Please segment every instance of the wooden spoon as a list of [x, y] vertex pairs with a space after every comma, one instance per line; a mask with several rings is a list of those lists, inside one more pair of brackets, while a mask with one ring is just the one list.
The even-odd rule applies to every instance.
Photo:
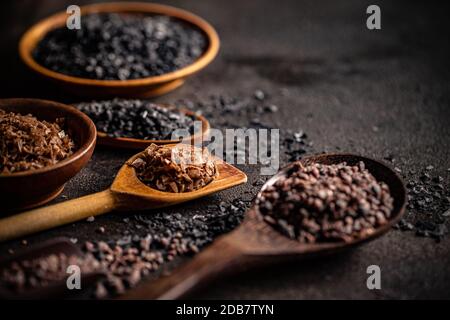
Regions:
[[[352, 247], [363, 242], [371, 240], [387, 232], [394, 224], [398, 222], [404, 212], [406, 201], [406, 192], [403, 182], [395, 172], [380, 162], [368, 158], [346, 154], [330, 154], [308, 157], [301, 160], [304, 164], [316, 163], [329, 164], [335, 164], [345, 162], [349, 165], [353, 165], [363, 160], [366, 167], [378, 181], [382, 181], [387, 184], [394, 199], [394, 207], [388, 223], [376, 229], [373, 234], [347, 242], [334, 242], [309, 244], [291, 240], [277, 231], [260, 219], [255, 205], [248, 211], [243, 223], [234, 231], [218, 238], [215, 242], [199, 254], [192, 260], [170, 275], [156, 281], [144, 283], [129, 292], [121, 298], [128, 299], [175, 299], [183, 297], [195, 289], [206, 284], [215, 277], [238, 271], [252, 266], [261, 265], [289, 258], [303, 258], [328, 254]], [[262, 190], [273, 183], [291, 167], [291, 164], [265, 183]]]
[[[142, 183], [136, 175], [135, 169], [127, 164], [122, 166], [110, 188], [104, 191], [53, 205], [33, 210], [5, 218], [0, 220], [0, 241], [5, 241], [70, 223], [109, 212], [113, 210], [141, 210], [165, 207], [196, 199], [247, 182], [247, 176], [241, 171], [218, 158], [214, 157], [220, 175], [203, 188], [191, 192], [177, 193], [163, 192], [152, 188]], [[136, 154], [126, 162], [133, 162], [140, 154]], [[175, 143], [166, 147], [175, 147]]]
[[[100, 271], [82, 272], [81, 279], [83, 290], [68, 290], [66, 280], [66, 276], [59, 280], [53, 279], [49, 279], [48, 283], [42, 286], [28, 287], [24, 290], [17, 291], [9, 287], [4, 283], [0, 284], [0, 299], [16, 300], [31, 299], [52, 299], [73, 298], [78, 294], [82, 295], [84, 291], [92, 287], [100, 280], [105, 278], [105, 274]], [[11, 267], [12, 264], [21, 264], [25, 261], [32, 261], [43, 257], [47, 257], [51, 255], [65, 255], [66, 257], [75, 256], [82, 258], [84, 254], [80, 247], [72, 243], [68, 238], [59, 237], [50, 239], [40, 243], [21, 249], [12, 255], [4, 256], [0, 258], [0, 270], [4, 270]]]

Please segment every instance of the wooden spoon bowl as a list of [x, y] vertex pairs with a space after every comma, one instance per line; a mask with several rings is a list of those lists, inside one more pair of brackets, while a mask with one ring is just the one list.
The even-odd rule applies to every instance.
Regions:
[[[219, 174], [214, 180], [202, 188], [190, 192], [178, 193], [164, 192], [151, 188], [139, 180], [133, 167], [127, 164], [134, 161], [140, 154], [140, 152], [129, 159], [120, 169], [110, 188], [104, 191], [42, 208], [36, 209], [9, 217], [0, 220], [0, 241], [5, 241], [70, 223], [116, 210], [124, 211], [141, 210], [165, 207], [197, 199], [246, 182], [248, 177], [241, 171], [218, 158], [214, 158]], [[177, 145], [167, 145], [172, 148]]]
[[78, 173], [87, 163], [91, 157], [95, 147], [96, 139], [96, 128], [92, 121], [84, 114], [73, 107], [59, 103], [50, 101], [35, 99], [2, 99], [0, 102], [0, 109], [11, 112], [19, 113], [23, 115], [31, 114], [40, 120], [46, 120], [52, 122], [61, 117], [65, 118], [68, 133], [76, 143], [77, 149], [73, 155], [54, 165], [35, 170], [26, 171], [9, 174], [0, 174], [0, 199], [1, 207], [0, 215], [11, 210], [21, 210], [41, 205], [53, 199], [60, 194], [63, 189], [65, 183]]
[[[122, 298], [127, 299], [174, 299], [183, 297], [197, 288], [204, 285], [219, 275], [230, 273], [253, 266], [290, 258], [304, 258], [329, 254], [353, 247], [366, 241], [372, 240], [388, 231], [392, 226], [398, 222], [404, 212], [406, 203], [406, 190], [400, 177], [391, 169], [378, 161], [363, 157], [349, 154], [325, 154], [305, 158], [299, 161], [306, 165], [311, 163], [334, 164], [345, 162], [349, 165], [353, 165], [362, 160], [370, 173], [379, 181], [383, 181], [389, 186], [391, 194], [394, 199], [394, 207], [388, 223], [376, 229], [374, 233], [361, 238], [357, 238], [350, 242], [328, 242], [311, 244], [299, 242], [288, 238], [263, 221], [258, 213], [258, 209], [255, 203], [247, 213], [244, 222], [234, 231], [217, 239], [214, 243], [199, 254], [191, 261], [170, 275], [153, 282], [144, 283], [131, 291]], [[292, 163], [266, 182], [262, 189], [263, 190], [273, 183], [291, 168]]]
[[147, 15], [164, 15], [176, 18], [194, 26], [203, 32], [208, 41], [208, 46], [202, 56], [191, 64], [178, 70], [157, 76], [128, 80], [100, 80], [76, 77], [53, 71], [37, 63], [33, 57], [32, 52], [41, 39], [52, 30], [66, 25], [67, 13], [64, 11], [51, 16], [39, 22], [30, 28], [23, 36], [19, 45], [20, 56], [24, 63], [33, 71], [52, 82], [71, 94], [93, 98], [132, 97], [139, 98], [158, 96], [169, 92], [181, 86], [187, 77], [199, 71], [208, 65], [217, 55], [219, 48], [219, 38], [213, 27], [203, 19], [187, 11], [168, 6], [151, 3], [128, 2], [103, 3], [88, 5], [80, 7], [82, 15], [93, 13], [121, 13]]

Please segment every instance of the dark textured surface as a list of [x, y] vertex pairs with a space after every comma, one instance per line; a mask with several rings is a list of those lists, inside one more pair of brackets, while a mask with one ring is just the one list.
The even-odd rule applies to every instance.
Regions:
[[[155, 101], [171, 102], [184, 98], [206, 99], [211, 93], [249, 97], [257, 89], [264, 90], [279, 108], [278, 113], [260, 116], [262, 120], [272, 126], [306, 131], [315, 145], [307, 152], [347, 151], [381, 159], [392, 155], [407, 181], [411, 177], [409, 170], [419, 171], [430, 165], [434, 166], [433, 174], [444, 176], [444, 185], [448, 188], [450, 149], [450, 88], [448, 12], [445, 2], [377, 1], [382, 10], [382, 31], [368, 31], [365, 26], [365, 10], [370, 3], [363, 1], [192, 1], [168, 1], [168, 3], [188, 9], [204, 17], [217, 28], [222, 42], [220, 56], [205, 71], [189, 80], [182, 88]], [[289, 299], [326, 298], [450, 298], [450, 235], [438, 243], [431, 239], [416, 237], [414, 233], [394, 230], [385, 236], [347, 253], [319, 260], [298, 262], [240, 275], [217, 283], [197, 294], [195, 298], [285, 298]], [[64, 1], [2, 1], [0, 65], [2, 72], [1, 97], [40, 97], [65, 101], [75, 101], [73, 97], [64, 96], [54, 87], [34, 78], [20, 63], [17, 53], [17, 41], [28, 26], [51, 13], [64, 8]], [[102, 190], [111, 183], [115, 172], [130, 153], [98, 148], [89, 166], [68, 184], [60, 199], [70, 198]], [[81, 222], [28, 238], [29, 244], [59, 235], [76, 237], [79, 241], [115, 237], [128, 226], [122, 222], [123, 213], [100, 217], [92, 223]], [[259, 170], [252, 166], [243, 168], [249, 175], [249, 184], [171, 210], [178, 212], [205, 211], [209, 205], [243, 196], [251, 198], [259, 189], [252, 184], [258, 179]], [[366, 287], [366, 267], [372, 264], [380, 265], [382, 272], [382, 291], [369, 291]], [[18, 241], [0, 245], [1, 256], [10, 248], [17, 249], [22, 245]], [[100, 235], [94, 231], [100, 226], [105, 226], [107, 233]], [[251, 119], [238, 119], [241, 123]]]

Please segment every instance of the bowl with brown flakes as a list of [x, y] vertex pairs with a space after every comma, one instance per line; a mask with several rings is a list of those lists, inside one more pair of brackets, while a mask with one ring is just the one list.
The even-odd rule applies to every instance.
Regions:
[[57, 197], [62, 191], [66, 182], [78, 173], [87, 163], [91, 157], [96, 144], [96, 129], [94, 123], [84, 114], [73, 107], [63, 104], [51, 101], [35, 99], [0, 99], [0, 206], [4, 211], [19, 210], [39, 206]]

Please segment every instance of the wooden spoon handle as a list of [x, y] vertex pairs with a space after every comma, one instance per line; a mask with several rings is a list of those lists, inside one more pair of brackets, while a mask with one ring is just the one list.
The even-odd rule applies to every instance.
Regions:
[[87, 218], [90, 216], [94, 216], [109, 212], [116, 208], [117, 203], [113, 192], [109, 189], [104, 191], [64, 202], [49, 206], [32, 210], [5, 218], [0, 220], [0, 242], [16, 238], [70, 223]]
[[120, 299], [177, 299], [184, 296], [195, 289], [205, 284], [210, 280], [226, 272], [235, 271], [238, 266], [242, 265], [244, 255], [234, 246], [227, 241], [230, 236], [225, 236], [218, 239], [211, 245], [196, 256], [190, 262], [176, 270], [168, 276], [164, 276], [158, 280], [146, 282], [131, 290]]

